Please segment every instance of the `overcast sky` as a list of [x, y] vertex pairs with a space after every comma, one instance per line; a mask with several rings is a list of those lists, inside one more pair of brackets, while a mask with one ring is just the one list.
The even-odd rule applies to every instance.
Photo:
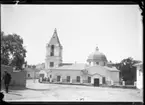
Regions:
[[2, 31], [6, 34], [16, 33], [22, 37], [24, 41], [24, 45], [27, 51], [26, 58], [28, 64], [36, 64], [45, 62], [46, 48], [46, 43], [48, 43], [53, 34], [55, 27], [57, 30], [58, 36], [63, 47], [63, 62], [67, 62], [74, 63], [75, 61], [79, 63], [85, 63], [90, 53], [94, 52], [97, 44], [100, 52], [104, 53], [109, 61], [115, 62], [119, 62], [123, 59], [128, 57], [132, 57], [134, 59], [138, 60], [142, 60], [142, 56], [143, 52], [142, 47], [142, 23], [141, 12], [139, 9], [138, 5], [16, 5], [1, 5], [1, 25]]

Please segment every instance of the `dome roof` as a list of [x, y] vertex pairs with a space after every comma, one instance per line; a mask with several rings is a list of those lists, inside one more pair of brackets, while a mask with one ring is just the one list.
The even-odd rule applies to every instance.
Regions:
[[87, 61], [89, 62], [90, 61], [107, 61], [106, 57], [103, 53], [99, 52], [98, 46], [97, 48], [96, 46], [96, 51], [95, 52], [90, 54], [88, 57]]

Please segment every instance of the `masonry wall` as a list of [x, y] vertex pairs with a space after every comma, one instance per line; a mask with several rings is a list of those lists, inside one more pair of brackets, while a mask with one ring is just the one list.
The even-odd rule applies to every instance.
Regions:
[[[12, 78], [11, 81], [10, 85], [15, 86], [21, 86], [25, 87], [26, 85], [26, 72], [25, 71], [15, 72], [14, 72], [12, 67], [4, 65], [1, 65], [1, 78], [3, 75], [5, 70], [9, 73], [10, 73]], [[3, 81], [0, 82], [2, 83], [1, 86], [5, 85], [3, 83]]]
[[25, 87], [26, 85], [26, 72], [24, 71], [20, 71], [22, 72], [12, 72], [11, 76], [12, 76], [11, 84], [9, 85], [16, 86], [21, 86]]

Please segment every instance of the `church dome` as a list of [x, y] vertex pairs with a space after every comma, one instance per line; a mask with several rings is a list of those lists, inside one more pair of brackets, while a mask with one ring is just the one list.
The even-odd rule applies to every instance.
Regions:
[[99, 61], [107, 62], [106, 56], [102, 53], [100, 52], [99, 51], [98, 47], [96, 47], [96, 51], [94, 52], [89, 55], [87, 60], [88, 62], [90, 61], [94, 61], [97, 62], [95, 61], [99, 62], [97, 61], [101, 62]]

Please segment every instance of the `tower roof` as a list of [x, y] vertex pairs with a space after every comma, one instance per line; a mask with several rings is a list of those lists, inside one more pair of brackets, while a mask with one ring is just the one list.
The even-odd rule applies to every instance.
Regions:
[[58, 44], [60, 47], [61, 45], [58, 37], [56, 27], [53, 34], [53, 35], [50, 40], [49, 43], [49, 45]]

